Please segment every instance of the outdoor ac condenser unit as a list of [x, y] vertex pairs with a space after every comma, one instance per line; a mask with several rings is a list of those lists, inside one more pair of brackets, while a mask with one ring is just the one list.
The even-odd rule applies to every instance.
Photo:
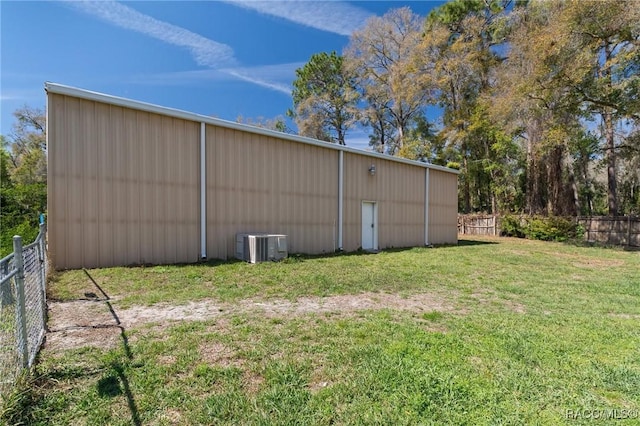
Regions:
[[252, 263], [256, 263], [266, 261], [276, 261], [288, 257], [288, 243], [286, 235], [274, 234], [255, 234], [241, 233], [236, 235], [236, 258]]

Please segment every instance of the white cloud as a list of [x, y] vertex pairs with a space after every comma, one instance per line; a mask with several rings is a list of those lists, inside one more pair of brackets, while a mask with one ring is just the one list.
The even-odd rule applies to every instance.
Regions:
[[235, 77], [285, 94], [290, 95], [292, 89], [291, 84], [295, 77], [295, 70], [303, 66], [303, 62], [297, 62], [293, 63], [289, 63], [273, 65], [250, 67], [239, 67], [220, 70]]
[[162, 85], [187, 85], [204, 81], [223, 81], [233, 79], [238, 79], [289, 95], [291, 94], [291, 83], [295, 77], [295, 70], [305, 64], [302, 62], [280, 64], [249, 67], [237, 67], [229, 68], [185, 71], [136, 76], [130, 80], [139, 84]]
[[268, 81], [264, 79], [259, 76], [247, 74], [245, 70], [239, 69], [226, 69], [222, 71], [241, 80], [248, 82], [273, 90], [278, 91], [285, 94], [291, 94], [291, 87], [287, 85], [280, 83]]
[[173, 72], [137, 75], [128, 79], [129, 82], [137, 84], [148, 85], [158, 85], [162, 86], [167, 85], [174, 85], [178, 86], [183, 85], [188, 85], [194, 83], [198, 84], [204, 81], [221, 81], [229, 79], [229, 75], [226, 73], [216, 69], [203, 69], [199, 70], [195, 70]]
[[233, 49], [228, 45], [214, 41], [180, 27], [161, 21], [139, 12], [129, 7], [114, 1], [66, 1], [67, 4], [74, 8], [95, 16], [114, 25], [141, 33], [173, 45], [189, 49], [196, 62], [200, 65], [215, 68], [232, 65], [236, 63]]
[[[292, 63], [252, 67], [239, 67], [235, 58], [233, 49], [229, 46], [206, 38], [183, 28], [156, 19], [115, 1], [110, 0], [102, 1], [82, 1], [62, 0], [67, 4], [76, 9], [97, 17], [116, 26], [135, 31], [176, 46], [188, 48], [197, 63], [211, 69], [157, 74], [149, 76], [134, 77], [132, 81], [142, 84], [171, 84], [178, 85], [205, 80], [210, 81], [214, 80], [218, 81], [234, 78], [289, 95], [291, 94], [291, 83], [295, 76], [295, 69], [301, 67], [304, 63]], [[342, 5], [355, 10], [360, 10], [347, 5]]]
[[228, 0], [222, 0], [231, 4], [261, 13], [278, 17], [303, 25], [317, 29], [342, 35], [348, 36], [363, 25], [372, 14], [365, 10], [340, 1], [303, 1], [299, 0], [279, 1]]

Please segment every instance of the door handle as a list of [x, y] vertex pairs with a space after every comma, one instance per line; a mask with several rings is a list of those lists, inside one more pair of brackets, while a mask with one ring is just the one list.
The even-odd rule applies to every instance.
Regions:
[[374, 224], [371, 224], [371, 228], [374, 228]]

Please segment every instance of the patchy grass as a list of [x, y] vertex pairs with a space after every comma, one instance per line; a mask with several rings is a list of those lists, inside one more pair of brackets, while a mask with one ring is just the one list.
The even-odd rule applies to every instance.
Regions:
[[[635, 414], [640, 407], [640, 335], [637, 324], [640, 313], [640, 255], [636, 253], [525, 240], [481, 238], [452, 247], [390, 251], [372, 255], [352, 255], [300, 258], [286, 262], [251, 265], [237, 262], [137, 268], [115, 268], [87, 271], [110, 298], [115, 312], [137, 305], [182, 304], [195, 300], [240, 305], [250, 301], [296, 300], [300, 298], [379, 293], [394, 293], [406, 298], [425, 293], [442, 295], [453, 309], [431, 310], [383, 308], [277, 315], [248, 310], [232, 310], [204, 320], [143, 324], [120, 331], [120, 344], [115, 348], [84, 347], [63, 351], [42, 351], [36, 371], [36, 383], [19, 417], [24, 423], [48, 425], [85, 424], [469, 424], [591, 424], [587, 418], [566, 419], [567, 410], [628, 410]], [[51, 296], [63, 300], [85, 298], [87, 293], [101, 294], [83, 271], [59, 273], [51, 287]]]

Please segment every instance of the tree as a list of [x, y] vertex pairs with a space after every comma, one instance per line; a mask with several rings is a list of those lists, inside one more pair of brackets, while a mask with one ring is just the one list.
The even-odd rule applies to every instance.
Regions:
[[324, 52], [312, 55], [309, 61], [303, 67], [296, 70], [296, 78], [293, 83], [292, 95], [295, 110], [290, 113], [298, 126], [300, 134], [345, 145], [345, 135], [348, 129], [357, 121], [356, 104], [358, 98], [353, 79], [344, 66], [344, 59], [334, 51], [329, 54]]
[[13, 182], [23, 184], [46, 183], [47, 174], [46, 159], [46, 117], [43, 110], [26, 106], [15, 111], [13, 114], [16, 120], [13, 127], [13, 131], [10, 138], [10, 143], [7, 144], [9, 157], [11, 164], [9, 168]]
[[[617, 187], [617, 159], [620, 146], [616, 141], [615, 130], [621, 120], [635, 117], [639, 114], [640, 22], [640, 5], [635, 2], [627, 2], [623, 8], [616, 1], [587, 1], [576, 2], [533, 2], [513, 15], [513, 32], [510, 38], [511, 51], [504, 70], [511, 75], [509, 83], [502, 85], [503, 95], [513, 87], [518, 94], [510, 101], [514, 111], [519, 110], [522, 117], [528, 116], [530, 123], [526, 132], [532, 142], [528, 147], [529, 156], [533, 155], [536, 147], [550, 147], [555, 139], [556, 145], [542, 154], [555, 156], [552, 160], [540, 158], [539, 164], [549, 170], [549, 165], [558, 164], [557, 158], [572, 138], [580, 138], [585, 123], [601, 120], [600, 147], [606, 159], [607, 175], [608, 213], [615, 216], [618, 212]], [[529, 209], [535, 211], [539, 205], [535, 197], [541, 192], [535, 186], [537, 169], [534, 157], [529, 157]], [[550, 176], [549, 188], [556, 190], [552, 187], [562, 181]], [[531, 122], [531, 117], [538, 117], [536, 123]], [[523, 114], [525, 106], [530, 112]]]
[[[367, 103], [366, 122], [374, 127], [374, 133], [379, 139], [380, 152], [385, 150], [393, 155], [402, 149], [412, 119], [417, 115], [421, 114], [429, 96], [429, 92], [423, 84], [425, 80], [415, 67], [413, 59], [421, 37], [422, 27], [420, 18], [406, 7], [392, 10], [381, 17], [371, 17], [363, 28], [353, 33], [345, 54], [348, 69], [355, 75], [357, 85], [363, 96], [363, 100]], [[388, 131], [386, 123], [391, 125], [394, 131], [392, 136]]]
[[287, 125], [285, 117], [281, 115], [275, 117], [270, 119], [261, 116], [255, 119], [251, 118], [247, 118], [240, 115], [236, 118], [236, 122], [256, 127], [277, 131], [284, 133], [294, 133]]
[[510, 15], [509, 49], [507, 57], [498, 70], [496, 89], [491, 93], [492, 117], [511, 137], [523, 140], [526, 154], [525, 195], [524, 211], [531, 214], [574, 215], [582, 210], [582, 189], [578, 186], [590, 182], [584, 177], [589, 173], [581, 173], [580, 163], [591, 156], [584, 151], [587, 146], [575, 142], [584, 137], [583, 122], [585, 115], [573, 89], [558, 79], [575, 62], [582, 62], [584, 55], [579, 52], [570, 55], [566, 47], [571, 36], [561, 24], [565, 3], [533, 2], [527, 6], [518, 8]]
[[38, 222], [39, 214], [45, 212], [47, 195], [46, 188], [46, 152], [45, 115], [41, 110], [25, 107], [15, 111], [16, 121], [10, 138], [1, 137], [0, 152], [0, 258], [12, 251], [12, 235], [21, 235], [26, 243], [35, 238], [38, 232]]
[[563, 47], [566, 51], [566, 56], [580, 53], [582, 61], [567, 63], [562, 73], [558, 74], [559, 83], [574, 89], [577, 99], [590, 113], [600, 115], [604, 130], [604, 148], [607, 162], [608, 204], [609, 215], [615, 216], [618, 212], [616, 162], [618, 149], [615, 138], [615, 126], [621, 119], [631, 117], [640, 118], [640, 2], [628, 2], [623, 5], [616, 1], [608, 0], [571, 1], [563, 10], [563, 20], [559, 23], [564, 26], [571, 36]]
[[419, 115], [414, 118], [414, 123], [405, 139], [405, 142], [402, 149], [398, 152], [398, 156], [418, 161], [426, 162], [443, 166], [447, 165], [447, 160], [450, 153], [446, 151], [445, 141], [437, 135], [435, 125], [423, 116]]
[[432, 87], [438, 103], [443, 109], [443, 125], [442, 134], [449, 144], [455, 146], [461, 166], [461, 209], [466, 212], [472, 210], [472, 194], [476, 194], [476, 209], [497, 211], [496, 185], [498, 164], [490, 159], [501, 151], [491, 152], [498, 133], [485, 118], [484, 107], [480, 104], [481, 96], [491, 88], [494, 72], [500, 61], [494, 46], [502, 42], [502, 37], [497, 37], [500, 20], [505, 10], [507, 2], [474, 0], [470, 1], [454, 0], [432, 11], [425, 24], [424, 36], [419, 47], [419, 53], [416, 57], [418, 68], [423, 76], [430, 76]]

